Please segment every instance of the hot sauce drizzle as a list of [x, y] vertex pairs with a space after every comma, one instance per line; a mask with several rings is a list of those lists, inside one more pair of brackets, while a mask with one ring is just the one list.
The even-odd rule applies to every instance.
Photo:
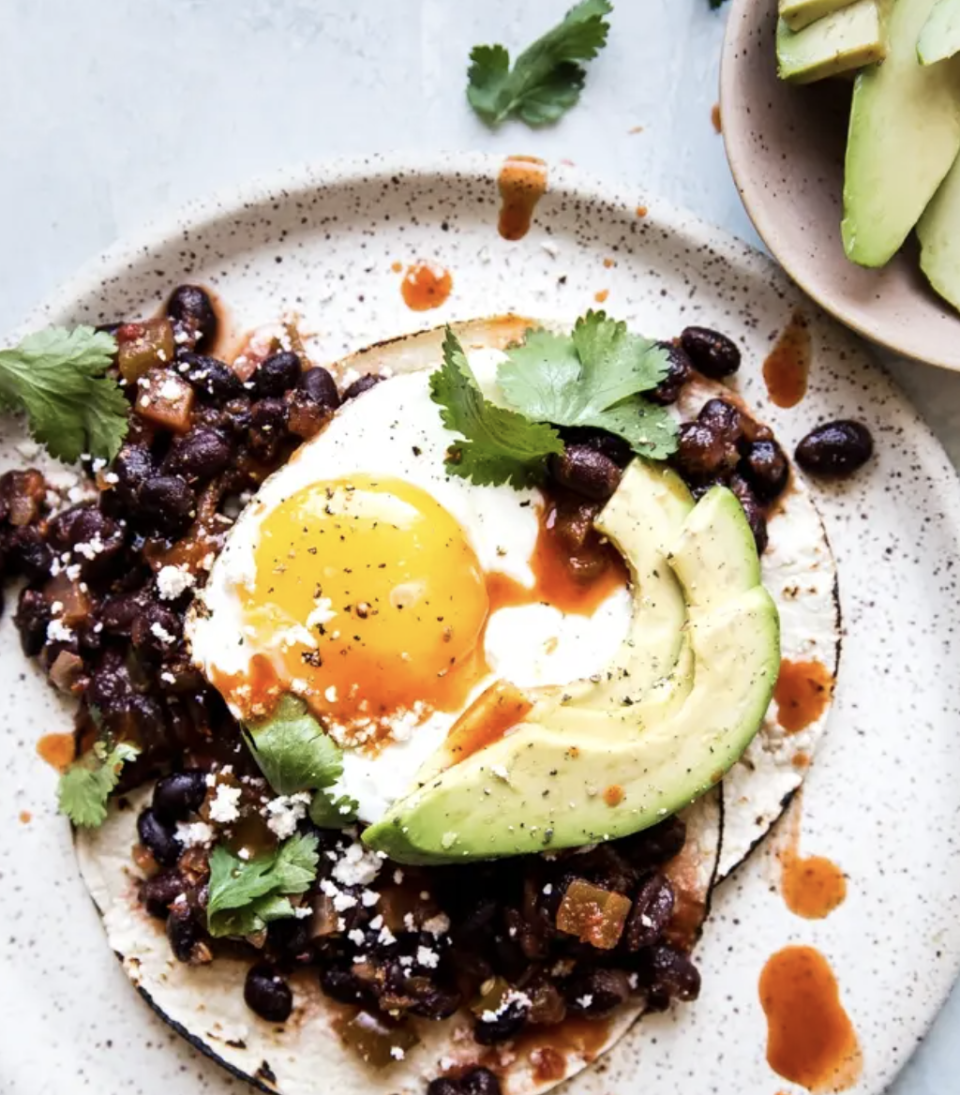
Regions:
[[763, 366], [763, 376], [771, 401], [779, 407], [789, 408], [798, 404], [806, 394], [811, 357], [811, 338], [806, 318], [798, 311], [782, 332]]
[[838, 984], [826, 959], [812, 947], [790, 946], [776, 953], [767, 961], [759, 980], [759, 998], [768, 1022], [767, 1060], [770, 1066], [779, 1075], [816, 1093], [845, 1091], [857, 1081], [862, 1070], [862, 1054], [854, 1028], [840, 1000]]
[[510, 241], [517, 241], [525, 237], [531, 226], [534, 212], [537, 204], [546, 191], [548, 178], [546, 164], [540, 158], [525, 156], [510, 156], [503, 165], [498, 177], [498, 186], [502, 201], [498, 225], [499, 235]]
[[780, 724], [788, 733], [796, 733], [803, 730], [821, 717], [831, 697], [834, 681], [833, 674], [819, 661], [793, 661], [785, 659], [781, 663], [780, 672], [774, 692], [774, 699], [778, 706], [777, 717]]
[[411, 310], [424, 311], [440, 307], [446, 302], [452, 290], [452, 277], [449, 271], [425, 262], [408, 267], [401, 284], [401, 291], [404, 301]]
[[844, 902], [847, 890], [846, 879], [841, 869], [829, 859], [821, 856], [802, 857], [799, 852], [801, 821], [801, 799], [797, 796], [785, 820], [788, 828], [786, 840], [777, 853], [781, 868], [781, 891], [787, 906], [792, 913], [806, 919], [824, 919]]
[[39, 756], [50, 765], [60, 771], [64, 771], [75, 759], [75, 741], [73, 733], [50, 733], [41, 737], [37, 743], [36, 750]]

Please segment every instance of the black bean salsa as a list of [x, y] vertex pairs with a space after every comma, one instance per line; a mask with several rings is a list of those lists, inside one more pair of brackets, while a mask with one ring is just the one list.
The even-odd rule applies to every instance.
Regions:
[[[472, 1015], [478, 1065], [432, 1082], [430, 1095], [498, 1095], [497, 1063], [483, 1049], [530, 1035], [545, 1037], [573, 1021], [599, 1024], [624, 1002], [655, 1011], [697, 997], [701, 979], [689, 956], [702, 916], [687, 916], [670, 869], [685, 845], [684, 823], [675, 817], [634, 836], [573, 853], [523, 857], [465, 867], [412, 868], [370, 858], [351, 831], [315, 830], [302, 809], [266, 825], [261, 806], [271, 795], [222, 699], [193, 666], [183, 640], [183, 620], [195, 589], [202, 585], [243, 500], [323, 426], [342, 402], [361, 397], [380, 378], [365, 375], [341, 392], [329, 371], [309, 361], [294, 331], [238, 370], [215, 355], [220, 335], [216, 303], [202, 287], [180, 286], [157, 318], [110, 326], [118, 341], [117, 371], [131, 405], [129, 435], [112, 465], [85, 462], [95, 490], [72, 504], [34, 469], [11, 471], [0, 477], [0, 577], [23, 580], [14, 618], [25, 654], [37, 658], [56, 688], [78, 700], [76, 751], [88, 749], [99, 727], [140, 747], [138, 758], [125, 766], [117, 797], [156, 779], [151, 802], [139, 815], [133, 858], [146, 876], [138, 893], [145, 912], [165, 924], [171, 950], [180, 962], [206, 965], [227, 951], [250, 962], [243, 996], [254, 1013], [275, 1024], [288, 1020], [295, 1002], [290, 977], [297, 971], [316, 979], [325, 995], [347, 1007], [341, 1035], [371, 1065], [390, 1065], [418, 1040], [411, 1019], [440, 1020], [465, 1007]], [[695, 420], [682, 424], [673, 465], [697, 496], [714, 483], [726, 483], [742, 502], [761, 553], [767, 545], [767, 514], [790, 483], [790, 463], [769, 429], [753, 420], [732, 396], [706, 400]], [[241, 941], [210, 937], [206, 916], [210, 832], [244, 858], [295, 832], [316, 831], [321, 855], [317, 880], [289, 917]], [[630, 454], [621, 440], [600, 431], [568, 430], [565, 455], [551, 464], [549, 492], [573, 567], [591, 532], [592, 519], [616, 488]], [[697, 374], [717, 380], [737, 372], [741, 352], [718, 332], [689, 327], [668, 349], [671, 371], [651, 396], [662, 405], [674, 403]], [[856, 423], [840, 422], [816, 428], [799, 446], [797, 460], [816, 474], [846, 474], [870, 456], [870, 435]]]

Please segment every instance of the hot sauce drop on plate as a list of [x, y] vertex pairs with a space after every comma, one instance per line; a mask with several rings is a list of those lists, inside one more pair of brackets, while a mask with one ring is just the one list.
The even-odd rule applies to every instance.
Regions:
[[424, 262], [408, 267], [401, 284], [401, 291], [404, 301], [411, 310], [424, 311], [439, 307], [447, 300], [452, 290], [452, 277], [449, 270]]
[[833, 675], [822, 663], [815, 661], [795, 661], [783, 659], [774, 693], [774, 699], [778, 705], [777, 718], [781, 726], [789, 733], [797, 733], [813, 723], [822, 715], [830, 699], [834, 681]]
[[517, 241], [523, 238], [530, 229], [536, 205], [547, 190], [547, 168], [543, 160], [527, 156], [510, 156], [502, 166], [498, 179], [498, 186], [502, 201], [498, 225], [499, 235], [510, 241]]
[[759, 996], [768, 1024], [767, 1061], [777, 1074], [816, 1093], [842, 1092], [855, 1084], [862, 1070], [862, 1056], [855, 1030], [842, 1004], [836, 979], [826, 959], [814, 947], [790, 946], [774, 954], [767, 962], [760, 977]]
[[806, 394], [811, 358], [811, 338], [806, 319], [801, 313], [797, 312], [782, 332], [763, 365], [763, 376], [771, 401], [779, 407], [789, 408], [798, 404]]

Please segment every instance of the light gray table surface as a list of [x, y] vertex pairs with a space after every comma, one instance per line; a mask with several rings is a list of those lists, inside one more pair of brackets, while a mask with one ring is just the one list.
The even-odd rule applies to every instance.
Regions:
[[[534, 133], [513, 122], [491, 133], [467, 109], [464, 98], [466, 57], [473, 44], [498, 41], [522, 47], [563, 13], [565, 0], [90, 0], [0, 0], [0, 331], [11, 329], [53, 288], [100, 249], [182, 202], [278, 166], [369, 151], [478, 149], [566, 158], [669, 199], [755, 243], [759, 242], [740, 203], [709, 113], [717, 98], [718, 66], [725, 14], [709, 11], [708, 0], [617, 0], [610, 45], [591, 70], [582, 103], [553, 129]], [[956, 992], [893, 1091], [897, 1095], [954, 1095], [960, 1084], [960, 992]], [[960, 458], [960, 376], [904, 361], [886, 361], [958, 463]]]

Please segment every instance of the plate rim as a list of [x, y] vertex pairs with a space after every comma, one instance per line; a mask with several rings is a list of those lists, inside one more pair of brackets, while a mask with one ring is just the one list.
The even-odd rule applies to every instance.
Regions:
[[[393, 175], [458, 176], [495, 186], [497, 172], [506, 157], [500, 153], [457, 152], [425, 154], [384, 152], [320, 159], [255, 175], [244, 182], [228, 184], [157, 215], [97, 253], [30, 310], [4, 341], [12, 340], [42, 324], [59, 321], [107, 277], [124, 278], [130, 262], [145, 251], [164, 246], [185, 230], [198, 232], [260, 202], [295, 199], [298, 194], [328, 186], [369, 185], [377, 179], [389, 180]], [[650, 209], [644, 223], [709, 249], [730, 264], [779, 283], [788, 300], [793, 297], [821, 312], [820, 320], [836, 327], [836, 322], [791, 279], [777, 261], [744, 240], [644, 188], [642, 201]], [[628, 182], [600, 177], [573, 165], [548, 160], [552, 193], [563, 191], [572, 198], [630, 208], [637, 196]], [[909, 397], [885, 369], [867, 342], [863, 349], [873, 368], [880, 370], [896, 397], [897, 414], [907, 414], [920, 436], [918, 459], [954, 486], [960, 486], [960, 476], [935, 433], [917, 411]], [[960, 946], [935, 965], [940, 987], [930, 995], [934, 1005], [920, 1026], [924, 1037], [937, 1018], [960, 973]], [[960, 490], [936, 490], [944, 526], [960, 544]], [[896, 1076], [913, 1055], [915, 1046], [886, 1077], [887, 1083]], [[840, 324], [837, 333], [856, 342], [856, 335], [847, 324]]]

